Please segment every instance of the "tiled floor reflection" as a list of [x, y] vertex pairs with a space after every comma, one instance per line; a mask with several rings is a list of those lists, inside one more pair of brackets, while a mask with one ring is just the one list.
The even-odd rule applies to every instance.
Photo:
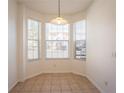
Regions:
[[18, 83], [12, 90], [10, 93], [100, 93], [96, 87], [85, 77], [79, 76], [81, 75], [76, 75], [71, 73], [61, 74], [57, 73], [59, 74], [42, 74], [38, 76], [31, 78], [22, 83]]

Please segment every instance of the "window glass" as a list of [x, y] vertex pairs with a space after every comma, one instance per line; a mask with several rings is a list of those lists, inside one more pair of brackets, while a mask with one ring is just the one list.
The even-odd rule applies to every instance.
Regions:
[[39, 45], [40, 30], [40, 22], [35, 20], [29, 19], [28, 20], [27, 30], [28, 34], [27, 32], [28, 37], [27, 35], [28, 40], [27, 44], [28, 43], [27, 47], [28, 46], [27, 52], [28, 51], [27, 53], [28, 55], [28, 60], [40, 59], [39, 58], [39, 54], [40, 50], [39, 52], [39, 47], [40, 43]]
[[84, 20], [74, 23], [74, 29], [73, 27], [74, 31], [74, 35], [75, 47], [75, 58], [78, 59], [85, 59], [86, 57], [86, 24], [85, 20]]
[[68, 58], [68, 50], [69, 44], [68, 46], [69, 40], [69, 25], [58, 25], [47, 23], [46, 26], [46, 58]]

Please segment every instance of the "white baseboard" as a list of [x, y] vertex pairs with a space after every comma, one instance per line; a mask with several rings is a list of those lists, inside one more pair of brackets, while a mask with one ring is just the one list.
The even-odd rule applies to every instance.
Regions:
[[41, 74], [48, 73], [71, 73], [83, 76], [87, 76], [85, 74], [77, 72], [39, 72], [41, 73], [34, 74], [27, 77], [25, 79], [23, 82], [26, 80], [36, 76]]
[[42, 73], [73, 73], [71, 72], [52, 72], [49, 71], [45, 72]]
[[[18, 82], [24, 82], [26, 80], [36, 76], [44, 73], [72, 73], [74, 72], [39, 72], [41, 73], [37, 73], [26, 77], [24, 80]], [[75, 74], [82, 75], [81, 73], [74, 73]], [[84, 76], [85, 75], [83, 75], [83, 76]]]
[[82, 73], [78, 72], [71, 72], [78, 75], [80, 75], [86, 77], [86, 75]]
[[104, 92], [102, 88], [91, 78], [87, 75], [86, 77], [87, 77], [89, 81], [90, 81], [94, 84], [96, 88], [98, 88], [101, 93], [107, 93], [105, 92]]
[[26, 77], [24, 81], [31, 78], [39, 75], [43, 73], [41, 72], [39, 73], [38, 73], [31, 75], [27, 77]]
[[18, 82], [17, 80], [12, 86], [8, 88], [9, 93], [13, 87], [14, 88]]

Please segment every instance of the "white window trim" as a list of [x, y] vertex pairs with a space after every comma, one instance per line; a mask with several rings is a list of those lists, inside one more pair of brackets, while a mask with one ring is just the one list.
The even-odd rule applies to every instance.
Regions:
[[[29, 18], [26, 18], [26, 57], [29, 62], [38, 61], [41, 59], [41, 40], [42, 36], [41, 35], [41, 21], [31, 17], [27, 17]], [[38, 38], [39, 38], [38, 41], [39, 45], [38, 46], [38, 58], [32, 59], [28, 59], [28, 39], [29, 41], [28, 36], [28, 21], [29, 19], [32, 20], [39, 22], [38, 33], [39, 33]]]
[[[73, 23], [73, 24], [73, 43], [74, 47], [73, 51], [74, 55], [73, 55], [75, 60], [82, 60], [86, 61], [87, 56], [87, 52], [85, 58], [76, 58], [76, 29], [74, 29], [74, 25], [76, 22]], [[86, 27], [87, 29], [86, 19], [81, 19], [83, 20], [77, 21], [77, 22], [84, 21], [85, 21], [85, 29], [86, 33], [85, 31], [86, 38], [85, 40], [86, 42], [86, 53], [87, 51], [87, 31]]]
[[[68, 57], [66, 58], [47, 58], [47, 51], [46, 47], [47, 49], [46, 45], [46, 41], [53, 41], [51, 40], [46, 40], [46, 31], [45, 33], [46, 29], [46, 24], [47, 24], [49, 23], [45, 23], [45, 29], [44, 33], [45, 37], [44, 35], [45, 45], [45, 59], [48, 60], [70, 60], [71, 59], [70, 54], [70, 49], [71, 51], [70, 46], [70, 38], [71, 40], [70, 35], [71, 37], [70, 30], [70, 24], [68, 24], [68, 31], [69, 35], [68, 33], [69, 37], [69, 40], [67, 40], [68, 42]], [[55, 41], [67, 41], [65, 40], [52, 40]]]

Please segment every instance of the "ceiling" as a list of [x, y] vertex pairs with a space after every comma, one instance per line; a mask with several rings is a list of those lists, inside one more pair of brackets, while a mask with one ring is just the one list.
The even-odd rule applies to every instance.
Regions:
[[[22, 3], [26, 5], [27, 7], [39, 12], [43, 14], [57, 14], [58, 12], [58, 0], [16, 0], [20, 3]], [[60, 0], [61, 4], [61, 14], [70, 15], [68, 14], [73, 14], [83, 11], [91, 4], [93, 0]]]

